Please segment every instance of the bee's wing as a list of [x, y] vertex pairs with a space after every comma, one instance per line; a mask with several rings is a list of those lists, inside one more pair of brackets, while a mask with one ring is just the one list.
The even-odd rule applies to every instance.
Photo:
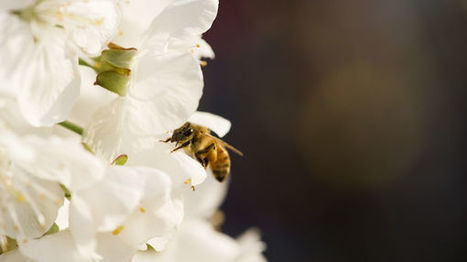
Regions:
[[243, 153], [239, 150], [232, 146], [226, 142], [216, 137], [209, 134], [205, 134], [208, 136], [212, 138], [218, 143], [219, 143], [229, 149], [241, 156], [243, 156]]

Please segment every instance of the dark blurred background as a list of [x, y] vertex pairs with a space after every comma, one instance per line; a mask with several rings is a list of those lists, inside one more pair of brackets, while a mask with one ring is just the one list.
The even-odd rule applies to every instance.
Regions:
[[230, 192], [223, 208], [228, 218], [222, 229], [235, 237], [251, 226], [259, 227], [268, 246], [266, 256], [270, 262], [294, 261], [467, 261], [467, 183], [465, 158], [467, 154], [466, 140], [465, 97], [467, 85], [467, 0], [339, 0], [221, 0], [218, 18], [206, 36], [218, 56], [205, 69], [205, 94], [201, 102], [201, 110], [213, 112], [226, 117], [234, 123], [231, 132], [225, 139], [243, 151], [246, 157], [234, 157]]

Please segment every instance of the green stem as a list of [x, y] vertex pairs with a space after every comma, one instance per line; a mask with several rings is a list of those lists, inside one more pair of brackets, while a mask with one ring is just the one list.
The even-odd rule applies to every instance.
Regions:
[[83, 134], [83, 128], [69, 121], [64, 121], [57, 124], [59, 125], [82, 136]]
[[84, 59], [80, 58], [79, 59], [79, 65], [85, 66], [90, 68], [96, 71], [97, 73], [97, 68], [94, 66], [85, 61]]

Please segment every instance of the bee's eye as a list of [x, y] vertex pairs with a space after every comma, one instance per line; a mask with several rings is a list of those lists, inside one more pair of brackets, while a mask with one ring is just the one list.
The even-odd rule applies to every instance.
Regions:
[[190, 136], [193, 132], [194, 131], [190, 128], [186, 130], [185, 130], [183, 134], [185, 136]]

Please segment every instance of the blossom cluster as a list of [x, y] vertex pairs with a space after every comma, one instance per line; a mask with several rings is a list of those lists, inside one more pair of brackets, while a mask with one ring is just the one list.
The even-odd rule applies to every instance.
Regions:
[[76, 262], [99, 261], [144, 262], [148, 261], [263, 262], [264, 245], [253, 229], [235, 239], [218, 231], [223, 217], [218, 209], [225, 196], [228, 182], [220, 183], [197, 161], [181, 150], [173, 152], [174, 144], [162, 143], [177, 128], [189, 121], [208, 128], [221, 137], [229, 131], [231, 123], [222, 117], [196, 110], [204, 87], [202, 70], [206, 59], [214, 59], [214, 52], [201, 36], [210, 28], [217, 14], [218, 0], [1, 0], [0, 6], [0, 261]]

